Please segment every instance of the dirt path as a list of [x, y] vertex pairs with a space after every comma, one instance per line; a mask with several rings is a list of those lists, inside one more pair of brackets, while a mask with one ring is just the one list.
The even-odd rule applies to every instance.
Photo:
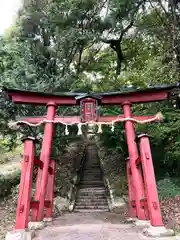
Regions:
[[16, 155], [18, 156], [15, 156], [12, 160], [7, 163], [3, 164], [0, 164], [0, 174], [4, 174], [2, 175], [8, 174], [8, 173], [17, 169], [20, 169], [21, 167], [21, 161], [22, 159], [20, 155]]
[[[119, 215], [114, 214], [110, 213], [77, 213], [75, 214], [66, 214], [58, 218], [52, 223], [44, 229], [36, 233], [37, 234], [34, 240], [60, 240], [58, 239], [65, 240], [139, 240], [143, 239], [154, 240], [153, 238], [147, 238], [140, 233], [143, 231], [134, 226], [130, 224], [123, 224], [121, 219]], [[172, 238], [168, 238], [169, 240]]]

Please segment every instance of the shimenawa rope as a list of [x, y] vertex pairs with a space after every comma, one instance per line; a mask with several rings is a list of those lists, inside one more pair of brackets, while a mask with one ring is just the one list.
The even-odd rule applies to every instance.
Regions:
[[[119, 118], [119, 115], [114, 121], [110, 122], [97, 122], [93, 121], [82, 123], [81, 124], [81, 125], [94, 124], [99, 125], [97, 124], [106, 125], [110, 125], [117, 122], [121, 122], [132, 121], [136, 123], [142, 124], [149, 123], [155, 121], [161, 121], [163, 118], [163, 116], [161, 112], [159, 112], [153, 117], [149, 119], [143, 120], [138, 120], [134, 118]], [[44, 119], [37, 123], [32, 123], [25, 121], [11, 121], [7, 124], [10, 126], [18, 125], [23, 124], [28, 125], [32, 127], [37, 127], [45, 123], [53, 123], [57, 124], [70, 125], [79, 124], [79, 122], [75, 121], [71, 123], [66, 123], [60, 120], [50, 120]]]

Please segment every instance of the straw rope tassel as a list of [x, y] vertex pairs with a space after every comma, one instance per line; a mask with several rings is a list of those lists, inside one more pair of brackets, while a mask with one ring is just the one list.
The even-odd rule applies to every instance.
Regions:
[[156, 115], [156, 117], [158, 121], [162, 121], [163, 120], [163, 116], [161, 112], [158, 112]]
[[102, 124], [98, 124], [98, 129], [97, 133], [102, 133], [103, 132], [102, 129]]
[[18, 123], [14, 121], [12, 121], [12, 120], [8, 122], [8, 126], [9, 128], [14, 130], [19, 129], [20, 126], [18, 126]]
[[66, 125], [65, 130], [65, 135], [69, 135], [68, 126], [69, 125]]
[[78, 131], [77, 135], [82, 135], [82, 124], [80, 122], [78, 125]]
[[114, 126], [114, 122], [112, 122], [111, 131], [114, 132], [114, 128], [116, 128]]

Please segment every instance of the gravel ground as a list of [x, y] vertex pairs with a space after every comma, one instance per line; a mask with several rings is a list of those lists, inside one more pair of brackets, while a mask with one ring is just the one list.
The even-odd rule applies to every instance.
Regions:
[[7, 199], [7, 200], [0, 204], [0, 236], [0, 240], [4, 240], [7, 232], [8, 231], [12, 230], [13, 227], [15, 223], [15, 215], [16, 207], [12, 199]]
[[[125, 240], [142, 240], [140, 239], [155, 240], [151, 238], [147, 238], [141, 234], [141, 230], [137, 228], [130, 224], [124, 224], [124, 217], [118, 214], [114, 214], [109, 212], [105, 213], [101, 212], [100, 213], [79, 213], [65, 214], [60, 217], [55, 218], [53, 222], [48, 224], [46, 228], [36, 233], [34, 240], [89, 240], [101, 240], [99, 239], [108, 240], [114, 240], [118, 239]], [[14, 204], [12, 199], [9, 199], [1, 204], [0, 205], [0, 216], [1, 214], [0, 223], [0, 240], [3, 240], [7, 232], [8, 231], [12, 230], [15, 222], [15, 211], [16, 207]], [[168, 238], [168, 240], [175, 239], [173, 238]]]
[[147, 238], [141, 234], [142, 230], [130, 224], [123, 224], [123, 219], [121, 219], [119, 215], [110, 213], [78, 213], [74, 214], [66, 214], [58, 218], [52, 223], [44, 229], [36, 233], [34, 240], [60, 240], [58, 239], [65, 240], [102, 240], [139, 240], [143, 239], [154, 240], [153, 238]]

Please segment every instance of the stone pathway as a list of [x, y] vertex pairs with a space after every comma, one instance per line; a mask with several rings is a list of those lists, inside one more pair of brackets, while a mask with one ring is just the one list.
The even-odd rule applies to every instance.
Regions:
[[[110, 213], [75, 213], [71, 214], [66, 214], [56, 219], [51, 223], [44, 229], [36, 233], [34, 240], [60, 240], [58, 239], [65, 240], [144, 240], [156, 240], [153, 238], [146, 237], [142, 235], [142, 229], [136, 227], [131, 224], [123, 224], [121, 217], [119, 215]], [[171, 238], [160, 238], [166, 240], [170, 240], [175, 238], [169, 237]]]

